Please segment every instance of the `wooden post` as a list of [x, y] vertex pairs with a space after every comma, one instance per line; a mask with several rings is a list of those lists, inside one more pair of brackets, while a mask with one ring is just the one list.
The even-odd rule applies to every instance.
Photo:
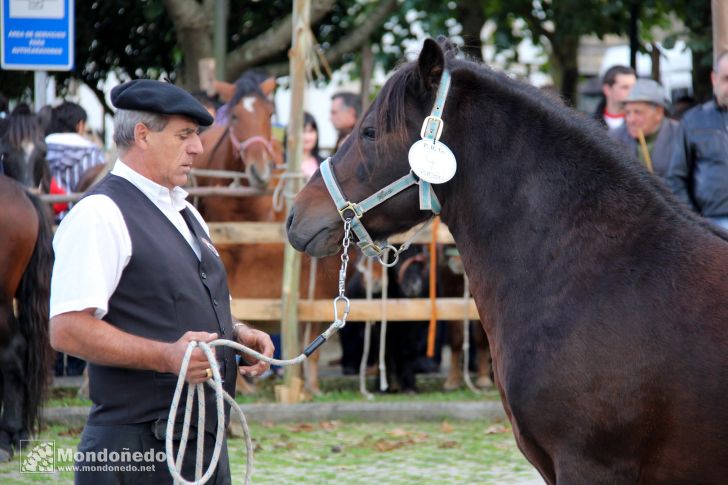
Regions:
[[[302, 137], [303, 131], [303, 117], [304, 95], [306, 79], [304, 48], [308, 45], [305, 41], [310, 21], [310, 0], [294, 0], [292, 29], [292, 46], [289, 52], [290, 62], [290, 75], [291, 105], [288, 129], [287, 162], [288, 171], [296, 173], [300, 170], [303, 153]], [[282, 353], [284, 360], [296, 357], [302, 350], [298, 329], [299, 325], [297, 312], [300, 287], [301, 254], [290, 245], [286, 245], [284, 252], [284, 261], [282, 291], [282, 318], [281, 322], [282, 342]], [[301, 370], [300, 366], [286, 366], [284, 370], [284, 383], [289, 386], [300, 377]], [[298, 177], [288, 181], [290, 191], [297, 193], [301, 187], [301, 181]], [[292, 200], [287, 200], [287, 211], [290, 211]]]
[[713, 43], [713, 57], [714, 65], [718, 56], [724, 52], [728, 51], [728, 0], [712, 0], [711, 5], [712, 9]]
[[215, 68], [216, 79], [225, 81], [226, 56], [227, 50], [227, 26], [228, 4], [228, 0], [215, 0], [214, 21], [215, 28], [214, 31], [214, 53], [216, 61]]

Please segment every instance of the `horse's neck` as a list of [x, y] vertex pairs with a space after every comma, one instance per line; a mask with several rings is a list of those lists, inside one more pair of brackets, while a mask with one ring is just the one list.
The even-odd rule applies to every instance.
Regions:
[[[513, 138], [498, 141], [509, 148], [500, 150], [474, 144], [464, 148], [454, 186], [443, 198], [443, 219], [453, 233], [480, 310], [495, 311], [492, 307], [506, 299], [509, 303], [536, 304], [546, 281], [576, 281], [585, 274], [608, 266], [613, 256], [628, 257], [651, 241], [640, 238], [668, 212], [673, 210], [654, 188], [650, 189], [646, 176], [619, 159], [609, 146], [602, 146], [588, 133], [578, 134], [573, 141], [553, 127], [537, 123], [530, 133], [521, 125], [504, 136]], [[564, 144], [556, 151], [543, 140]]]

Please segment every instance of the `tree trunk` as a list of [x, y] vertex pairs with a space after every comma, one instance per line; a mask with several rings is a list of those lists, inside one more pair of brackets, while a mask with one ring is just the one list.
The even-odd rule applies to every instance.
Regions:
[[[341, 64], [345, 55], [359, 50], [364, 44], [368, 42], [372, 33], [383, 24], [386, 19], [394, 12], [398, 5], [397, 0], [384, 0], [367, 16], [366, 20], [324, 53], [328, 63], [335, 68]], [[288, 63], [279, 63], [264, 66], [265, 71], [272, 75], [279, 76], [288, 74]]]
[[555, 87], [561, 95], [565, 102], [571, 106], [576, 106], [578, 79], [578, 37], [574, 38], [566, 38], [557, 36], [551, 44], [551, 52], [549, 56], [552, 66], [552, 75]]
[[481, 37], [481, 31], [486, 21], [484, 9], [478, 2], [461, 2], [457, 8], [458, 18], [463, 29], [461, 35], [464, 40], [464, 44], [462, 50], [469, 58], [479, 61], [483, 61], [483, 47]]
[[212, 12], [194, 0], [163, 0], [165, 7], [171, 18], [177, 32], [176, 36], [181, 49], [184, 53], [183, 64], [183, 70], [181, 74], [181, 84], [185, 89], [194, 90], [199, 88], [199, 80], [198, 63], [200, 59], [207, 57], [213, 57], [213, 47], [211, 34], [212, 26], [211, 15], [205, 12]]
[[[259, 65], [264, 61], [288, 49], [292, 40], [292, 18], [290, 14], [257, 37], [246, 42], [229, 53], [227, 57], [226, 76], [227, 80], [235, 80], [247, 69]], [[315, 25], [320, 20], [330, 11], [336, 0], [317, 0], [311, 5], [310, 12], [311, 25]]]

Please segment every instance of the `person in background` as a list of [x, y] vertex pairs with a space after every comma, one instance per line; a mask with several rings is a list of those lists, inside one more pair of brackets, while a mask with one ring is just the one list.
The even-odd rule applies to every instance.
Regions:
[[303, 151], [303, 158], [301, 168], [306, 178], [309, 179], [316, 171], [323, 160], [319, 153], [318, 127], [315, 118], [309, 113], [304, 111]]
[[339, 149], [341, 145], [352, 131], [361, 113], [361, 98], [352, 92], [340, 92], [332, 95], [332, 100], [330, 114], [330, 120], [338, 134], [335, 151]]
[[[55, 260], [51, 282], [50, 319], [51, 345], [56, 349], [89, 361], [89, 391], [93, 404], [78, 446], [76, 485], [166, 484], [173, 482], [165, 460], [154, 459], [148, 466], [119, 473], [115, 467], [90, 466], [99, 453], [138, 456], [164, 451], [168, 416], [184, 356], [191, 341], [209, 342], [218, 338], [239, 342], [270, 358], [275, 348], [268, 335], [232, 319], [226, 271], [200, 213], [186, 200], [187, 194], [181, 187], [186, 184], [193, 162], [203, 149], [198, 133], [198, 125], [210, 125], [214, 119], [189, 93], [169, 83], [143, 79], [124, 83], [111, 90], [111, 102], [117, 109], [114, 120], [114, 139], [120, 155], [111, 173], [74, 206], [58, 227], [53, 241]], [[200, 458], [205, 470], [211, 462], [218, 419], [229, 421], [229, 405], [225, 405], [225, 417], [218, 418], [214, 391], [205, 393], [205, 425], [200, 428], [194, 416], [181, 472], [186, 480], [194, 480], [198, 433], [206, 436]], [[239, 368], [233, 348], [215, 347], [215, 355], [226, 392], [234, 396], [237, 372], [256, 376], [269, 368], [266, 362], [253, 360], [252, 364]], [[198, 347], [191, 352], [185, 386], [208, 382], [213, 375], [206, 356]], [[219, 485], [231, 483], [227, 444], [223, 441], [218, 465], [208, 484]], [[172, 418], [178, 424], [173, 438], [178, 449], [183, 412]], [[135, 464], [123, 459], [113, 464], [128, 468]]]
[[678, 140], [670, 165], [667, 178], [668, 184], [675, 194], [698, 213], [719, 226], [728, 229], [728, 129], [728, 52], [723, 52], [716, 59], [711, 76], [714, 98], [706, 103], [694, 107], [686, 112], [681, 121], [682, 135]]
[[619, 127], [609, 132], [609, 136], [624, 144], [633, 155], [652, 172], [663, 178], [666, 177], [675, 145], [675, 139], [681, 135], [679, 122], [669, 119], [666, 115], [669, 108], [669, 101], [666, 96], [664, 88], [654, 80], [648, 79], [638, 79], [630, 91], [624, 102], [625, 123]]
[[695, 99], [689, 95], [683, 95], [674, 101], [672, 108], [671, 118], [675, 120], [680, 121], [685, 113], [690, 109], [696, 105]]
[[105, 163], [104, 157], [100, 148], [85, 137], [86, 129], [87, 113], [79, 104], [66, 101], [52, 109], [50, 124], [48, 128], [49, 133], [45, 139], [48, 148], [47, 157], [52, 176], [63, 191], [68, 192], [75, 192], [77, 184], [83, 174], [92, 167]]
[[632, 87], [636, 81], [636, 73], [631, 67], [619, 65], [615, 65], [608, 69], [605, 73], [602, 79], [602, 90], [604, 98], [597, 107], [593, 117], [605, 127], [609, 129], [615, 129], [622, 125], [624, 119], [623, 102]]

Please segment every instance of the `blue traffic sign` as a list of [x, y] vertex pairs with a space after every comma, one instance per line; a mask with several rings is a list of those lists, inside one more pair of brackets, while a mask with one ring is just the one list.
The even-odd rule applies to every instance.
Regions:
[[1, 64], [3, 69], [13, 70], [70, 71], [74, 65], [74, 0], [1, 0], [0, 19], [2, 33]]

